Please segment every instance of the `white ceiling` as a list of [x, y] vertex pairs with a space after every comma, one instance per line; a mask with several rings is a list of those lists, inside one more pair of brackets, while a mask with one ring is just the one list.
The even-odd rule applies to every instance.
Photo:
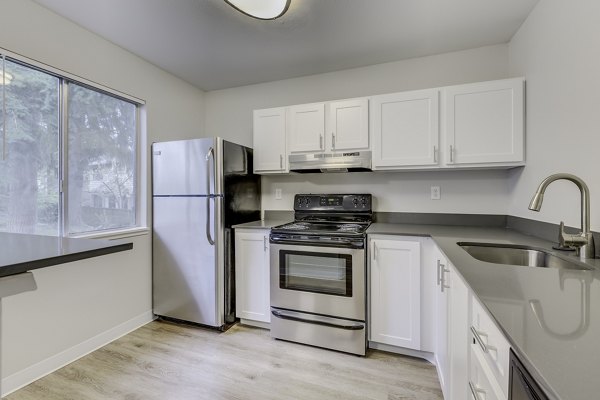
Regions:
[[204, 90], [213, 90], [345, 69], [452, 51], [508, 42], [539, 0], [292, 0], [289, 11], [282, 18], [271, 21], [256, 20], [239, 13], [221, 0], [35, 0], [40, 4]]

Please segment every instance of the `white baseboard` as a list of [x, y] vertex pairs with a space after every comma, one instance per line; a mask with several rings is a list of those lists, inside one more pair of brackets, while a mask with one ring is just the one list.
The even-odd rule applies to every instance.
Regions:
[[2, 379], [2, 396], [5, 396], [53, 372], [78, 359], [150, 322], [155, 319], [154, 313], [150, 310], [72, 347]]
[[375, 342], [369, 341], [368, 346], [369, 348], [388, 352], [405, 355], [418, 358], [424, 359], [429, 362], [435, 365], [435, 358], [433, 353], [404, 348]]
[[265, 329], [270, 330], [270, 323], [251, 320], [241, 318], [240, 321], [241, 324], [256, 327]]

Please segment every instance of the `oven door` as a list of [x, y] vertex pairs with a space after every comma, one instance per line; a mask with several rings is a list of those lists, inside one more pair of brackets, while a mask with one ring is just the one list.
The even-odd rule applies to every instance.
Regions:
[[278, 244], [272, 243], [270, 252], [271, 270], [271, 303], [272, 307], [364, 321], [365, 319], [365, 253], [364, 249], [323, 246], [307, 244]]

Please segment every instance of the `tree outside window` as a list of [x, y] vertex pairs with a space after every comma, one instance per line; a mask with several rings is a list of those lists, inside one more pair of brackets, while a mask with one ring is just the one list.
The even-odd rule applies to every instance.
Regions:
[[[0, 157], [0, 231], [54, 235], [61, 234], [60, 226], [65, 226], [67, 234], [73, 234], [136, 227], [136, 197], [137, 105], [95, 89], [72, 82], [63, 85], [64, 79], [20, 63], [6, 59], [4, 72], [0, 66], [0, 118]], [[66, 214], [61, 211], [61, 164], [66, 166], [65, 186]], [[60, 99], [61, 85], [67, 100], [66, 110], [62, 108]], [[62, 160], [61, 142], [67, 143], [66, 160]], [[61, 117], [66, 112], [67, 126], [60, 126]], [[11, 77], [3, 81], [2, 75]]]

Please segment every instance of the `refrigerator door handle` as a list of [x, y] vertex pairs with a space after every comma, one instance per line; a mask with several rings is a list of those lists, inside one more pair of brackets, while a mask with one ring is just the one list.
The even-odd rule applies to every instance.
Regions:
[[[208, 195], [212, 194], [210, 189], [211, 173], [211, 163], [213, 168], [212, 169], [214, 174], [215, 169], [214, 166], [214, 151], [213, 147], [210, 147], [207, 153], [205, 158], [206, 162], [206, 175], [207, 173], [206, 194]], [[213, 160], [213, 162], [210, 161], [211, 157]]]
[[[206, 161], [207, 183], [207, 189], [206, 191], [207, 195], [210, 195], [211, 167], [211, 163], [210, 159], [213, 158], [213, 173], [215, 169], [214, 166], [214, 151], [213, 147], [210, 147], [206, 156]], [[206, 234], [208, 242], [213, 246], [215, 244], [214, 240], [211, 235], [210, 229], [210, 225], [211, 220], [210, 215], [210, 204], [211, 198], [214, 202], [214, 197], [208, 197], [206, 203], [206, 209], [207, 213], [206, 222]]]
[[214, 202], [214, 197], [207, 197], [206, 200], [207, 217], [206, 220], [206, 233], [207, 239], [210, 245], [214, 245], [215, 243], [214, 239], [212, 237], [210, 230], [211, 226], [210, 221], [211, 223], [210, 214], [210, 208], [211, 210], [210, 203], [212, 199]]

